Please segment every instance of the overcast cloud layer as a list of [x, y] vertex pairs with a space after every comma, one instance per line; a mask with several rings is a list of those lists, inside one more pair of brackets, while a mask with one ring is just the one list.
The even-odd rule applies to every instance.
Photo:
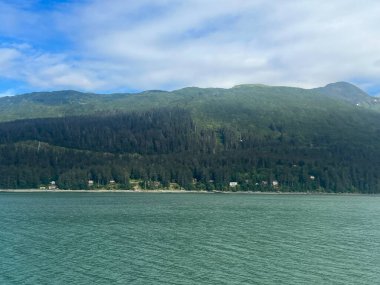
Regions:
[[273, 85], [287, 85], [310, 88], [337, 81], [351, 81], [372, 94], [380, 93], [380, 1], [332, 0], [328, 1], [310, 0], [301, 1], [236, 0], [232, 1], [216, 0], [141, 0], [137, 1], [117, 0], [59, 1], [10, 1], [0, 0], [0, 93], [8, 94], [37, 90], [73, 89], [98, 92], [133, 91], [151, 89], [173, 89], [189, 86], [212, 87], [228, 87], [244, 83], [261, 83]]

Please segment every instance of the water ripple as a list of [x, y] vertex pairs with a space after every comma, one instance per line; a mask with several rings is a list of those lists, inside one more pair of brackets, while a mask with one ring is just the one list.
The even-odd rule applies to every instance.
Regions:
[[174, 195], [134, 193], [91, 194], [85, 193], [44, 193], [38, 194], [0, 193], [0, 270], [0, 284], [346, 284], [376, 284], [380, 278], [379, 268], [380, 260], [380, 197], [359, 196], [289, 196], [255, 195]]

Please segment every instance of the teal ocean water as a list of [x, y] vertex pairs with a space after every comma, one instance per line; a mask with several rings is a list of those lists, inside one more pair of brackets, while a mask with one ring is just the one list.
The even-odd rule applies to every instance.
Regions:
[[380, 196], [270, 195], [220, 194], [161, 194], [139, 193], [0, 193], [0, 284], [346, 284], [380, 284]]

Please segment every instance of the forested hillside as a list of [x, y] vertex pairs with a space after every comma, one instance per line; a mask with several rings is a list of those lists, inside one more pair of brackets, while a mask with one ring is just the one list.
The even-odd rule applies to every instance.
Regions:
[[[314, 90], [256, 85], [243, 85], [228, 89], [215, 89], [187, 88], [171, 92], [151, 91], [133, 95], [129, 94], [99, 95], [65, 91], [49, 93], [35, 93], [0, 99], [0, 117], [7, 122], [0, 123], [0, 188], [31, 188], [46, 187], [52, 180], [62, 189], [115, 188], [174, 188], [218, 190], [351, 192], [380, 193], [380, 151], [378, 142], [380, 135], [380, 114], [370, 110], [374, 105], [371, 98], [359, 89], [346, 83], [338, 83]], [[357, 106], [360, 99], [364, 107], [364, 101], [370, 108]]]
[[252, 123], [252, 113], [256, 114], [255, 119], [269, 120], [279, 112], [283, 115], [285, 111], [297, 112], [301, 115], [310, 115], [309, 111], [318, 110], [329, 114], [333, 111], [350, 110], [352, 108], [365, 110], [369, 109], [380, 111], [380, 99], [368, 95], [358, 88], [348, 83], [341, 82], [314, 89], [305, 89], [289, 87], [281, 87], [252, 84], [239, 85], [229, 89], [217, 88], [203, 88], [189, 87], [169, 92], [153, 90], [134, 94], [127, 93], [113, 94], [102, 94], [84, 93], [73, 91], [38, 92], [0, 98], [0, 121], [9, 121], [21, 119], [36, 118], [59, 117], [89, 114], [96, 114], [100, 112], [120, 111], [125, 112], [150, 110], [154, 108], [171, 107], [179, 107], [190, 111], [195, 115], [194, 119], [201, 122], [206, 119], [215, 123], [220, 123], [220, 119], [225, 123], [231, 119], [240, 122], [249, 119]]

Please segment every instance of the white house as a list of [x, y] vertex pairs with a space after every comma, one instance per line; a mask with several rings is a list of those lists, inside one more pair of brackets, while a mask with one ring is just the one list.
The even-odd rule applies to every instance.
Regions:
[[56, 190], [58, 188], [55, 182], [56, 181], [51, 181], [48, 187], [49, 190]]

